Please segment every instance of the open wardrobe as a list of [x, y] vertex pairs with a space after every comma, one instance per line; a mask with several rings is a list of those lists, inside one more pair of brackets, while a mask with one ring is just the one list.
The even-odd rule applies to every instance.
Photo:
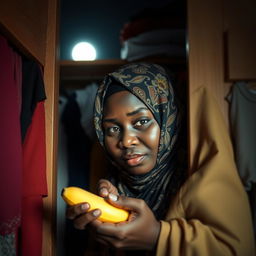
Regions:
[[[103, 152], [97, 141], [93, 125], [93, 115], [94, 99], [99, 86], [106, 75], [125, 64], [144, 61], [161, 65], [167, 70], [186, 112], [185, 118], [184, 141], [187, 147], [187, 160], [186, 165], [191, 175], [203, 156], [199, 154], [198, 146], [206, 133], [203, 126], [197, 121], [208, 103], [206, 99], [214, 99], [227, 128], [230, 139], [239, 178], [249, 202], [256, 243], [256, 139], [255, 135], [256, 125], [256, 21], [255, 17], [256, 5], [255, 0], [186, 0], [182, 20], [175, 23], [176, 27], [169, 28], [169, 22], [173, 22], [173, 16], [164, 16], [163, 23], [149, 23], [154, 29], [155, 34], [150, 31], [137, 31], [139, 19], [127, 31], [123, 31], [120, 58], [79, 61], [60, 59], [60, 28], [61, 0], [23, 0], [1, 0], [0, 5], [0, 110], [2, 118], [0, 132], [0, 256], [89, 256], [97, 255], [97, 248], [87, 249], [90, 245], [89, 233], [74, 229], [72, 222], [66, 218], [66, 205], [61, 196], [62, 188], [70, 186], [79, 186], [96, 193], [98, 180], [105, 174], [102, 167], [107, 165], [107, 160], [103, 156]], [[165, 45], [160, 44], [169, 36], [178, 40], [178, 46]], [[205, 116], [211, 120], [212, 127], [218, 129], [211, 117]], [[154, 49], [146, 43], [154, 41]], [[199, 102], [198, 92], [204, 95]]]

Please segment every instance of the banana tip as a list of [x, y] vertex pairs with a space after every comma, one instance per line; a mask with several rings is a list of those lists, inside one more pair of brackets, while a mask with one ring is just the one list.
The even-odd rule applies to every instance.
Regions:
[[63, 196], [65, 189], [64, 187], [61, 192], [61, 196]]

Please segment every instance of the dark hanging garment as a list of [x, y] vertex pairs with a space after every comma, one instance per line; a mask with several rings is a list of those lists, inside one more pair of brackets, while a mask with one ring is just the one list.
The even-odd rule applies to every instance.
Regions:
[[67, 96], [68, 100], [62, 115], [61, 120], [64, 126], [65, 131], [67, 138], [67, 144], [68, 164], [69, 186], [77, 186], [82, 187], [88, 189], [89, 185], [89, 156], [91, 148], [91, 142], [89, 138], [85, 133], [83, 128], [81, 125], [81, 113], [77, 102], [75, 93], [70, 93], [72, 94]]
[[22, 107], [20, 120], [21, 124], [22, 141], [24, 141], [25, 136], [28, 128], [31, 122], [34, 111], [38, 102], [46, 99], [44, 84], [42, 73], [42, 71], [38, 63], [35, 62], [35, 61], [24, 58], [22, 60]]
[[[76, 99], [76, 93], [71, 93], [70, 95], [66, 95], [67, 101], [60, 120], [63, 126], [66, 137], [68, 174], [68, 185], [81, 187], [87, 189], [89, 188], [89, 159], [91, 147], [91, 142], [89, 138], [85, 133], [83, 128], [81, 125], [81, 113], [78, 105]], [[67, 256], [73, 255], [80, 256], [84, 255], [84, 251], [86, 246], [88, 242], [87, 231], [76, 230], [70, 221], [67, 220], [65, 230], [65, 251]]]
[[20, 225], [21, 211], [22, 165], [22, 147], [20, 121], [20, 107], [21, 103], [20, 99], [21, 81], [21, 58], [8, 44], [7, 40], [0, 34], [0, 114], [1, 118], [0, 133], [0, 203], [1, 207], [0, 216], [0, 255], [16, 255], [16, 250], [17, 230]]

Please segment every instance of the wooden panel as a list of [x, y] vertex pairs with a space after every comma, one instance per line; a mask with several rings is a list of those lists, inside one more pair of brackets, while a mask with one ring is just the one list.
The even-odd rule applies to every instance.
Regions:
[[256, 79], [256, 19], [255, 15], [256, 7], [256, 0], [239, 0], [235, 1], [227, 0], [224, 3], [224, 22], [226, 34], [226, 48], [226, 77], [228, 81], [235, 80], [249, 80]]
[[[189, 116], [195, 116], [193, 105], [192, 93], [199, 87], [208, 87], [217, 101], [221, 109], [226, 120], [227, 120], [227, 104], [224, 98], [227, 92], [227, 88], [224, 84], [223, 49], [223, 37], [222, 32], [223, 28], [222, 19], [222, 0], [217, 0], [213, 1], [209, 0], [188, 0], [188, 37], [189, 51], [188, 55], [189, 67]], [[195, 149], [194, 145], [198, 135], [196, 131], [191, 130], [191, 126], [195, 127], [192, 123], [197, 121], [189, 119], [189, 132], [190, 162], [190, 166], [192, 166], [192, 161], [195, 154]]]
[[2, 0], [0, 3], [0, 24], [2, 29], [15, 46], [16, 46], [20, 49], [26, 54], [33, 58], [37, 59], [40, 63], [44, 65], [45, 54], [46, 40], [47, 18], [47, 5], [48, 1], [32, 0]]
[[58, 0], [49, 0], [48, 17], [48, 24], [46, 46], [46, 51], [44, 73], [44, 77], [47, 99], [45, 103], [46, 115], [46, 134], [47, 168], [48, 197], [44, 198], [44, 212], [43, 235], [43, 249], [42, 256], [51, 256], [56, 255], [56, 243], [55, 239], [56, 235], [56, 194], [57, 184], [56, 180], [57, 170], [57, 142], [58, 134], [57, 136], [58, 128], [58, 90], [59, 92], [58, 83], [59, 73], [57, 63], [56, 63], [58, 48]]

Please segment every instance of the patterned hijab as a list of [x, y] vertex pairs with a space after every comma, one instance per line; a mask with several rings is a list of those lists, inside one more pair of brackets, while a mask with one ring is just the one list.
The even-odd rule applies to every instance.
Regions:
[[155, 215], [157, 219], [163, 218], [170, 203], [170, 197], [177, 192], [177, 186], [180, 180], [180, 176], [178, 168], [177, 157], [177, 142], [180, 120], [180, 112], [175, 98], [173, 89], [167, 74], [161, 66], [155, 64], [139, 63], [125, 65], [114, 72], [107, 75], [102, 83], [99, 87], [96, 97], [95, 103], [94, 120], [97, 136], [102, 146], [104, 147], [104, 133], [102, 127], [103, 110], [106, 93], [110, 86], [122, 86], [131, 93], [138, 97], [149, 109], [153, 114], [160, 127], [160, 140], [156, 165], [151, 171], [145, 174], [137, 175], [133, 175], [115, 167], [112, 171], [110, 179], [112, 183], [116, 186], [121, 194], [131, 197], [144, 199]]

